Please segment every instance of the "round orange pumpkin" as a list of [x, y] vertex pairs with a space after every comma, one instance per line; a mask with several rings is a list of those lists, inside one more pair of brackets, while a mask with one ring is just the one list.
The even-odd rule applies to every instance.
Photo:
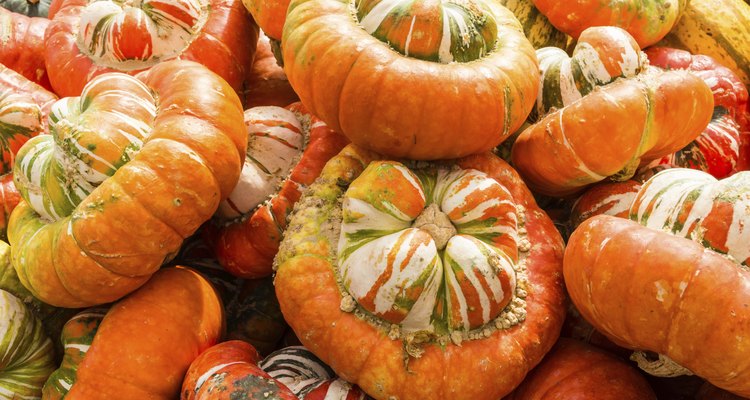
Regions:
[[[183, 241], [214, 213], [222, 199], [227, 197], [238, 180], [247, 142], [240, 101], [229, 85], [218, 76], [199, 64], [186, 61], [172, 61], [157, 65], [137, 80], [128, 75], [116, 73], [99, 76], [88, 86], [82, 98], [67, 98], [55, 103], [51, 117], [51, 135], [40, 135], [28, 141], [20, 151], [14, 168], [16, 185], [24, 198], [11, 215], [8, 230], [14, 265], [21, 281], [38, 299], [57, 306], [80, 307], [115, 301], [143, 284], [157, 269], [176, 254]], [[154, 97], [159, 98], [159, 108], [154, 104]]]
[[625, 362], [603, 351], [574, 340], [561, 338], [538, 367], [534, 369], [519, 387], [503, 400], [656, 400], [656, 396], [643, 376], [634, 368]]
[[278, 266], [275, 285], [282, 312], [302, 343], [346, 380], [356, 384], [375, 399], [497, 399], [509, 393], [540, 360], [558, 337], [564, 314], [564, 290], [560, 281], [562, 239], [549, 218], [540, 210], [518, 175], [504, 161], [489, 153], [438, 163], [388, 161], [379, 155], [351, 145], [332, 159], [296, 206], [275, 262]]
[[239, 0], [132, 0], [125, 1], [55, 0], [51, 6], [49, 17], [52, 21], [45, 34], [44, 59], [52, 86], [59, 96], [78, 96], [88, 81], [101, 74], [114, 71], [135, 74], [166, 60], [179, 59], [199, 62], [225, 79], [238, 94], [243, 91], [247, 73], [252, 63], [258, 36], [258, 28]]
[[515, 131], [531, 111], [539, 83], [537, 62], [533, 49], [513, 13], [493, 1], [478, 0], [421, 3], [373, 0], [357, 2], [355, 6], [344, 0], [294, 0], [289, 6], [282, 41], [284, 67], [290, 83], [308, 109], [335, 130], [344, 134], [355, 144], [390, 156], [417, 159], [439, 159], [460, 157], [492, 149]]

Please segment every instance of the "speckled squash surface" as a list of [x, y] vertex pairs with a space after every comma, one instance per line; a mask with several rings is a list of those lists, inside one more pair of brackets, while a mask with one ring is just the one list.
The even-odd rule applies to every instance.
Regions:
[[688, 0], [654, 0], [650, 1], [632, 0], [589, 0], [567, 1], [545, 0], [532, 0], [535, 5], [549, 20], [555, 27], [573, 37], [578, 38], [582, 31], [591, 26], [616, 26], [627, 30], [636, 40], [640, 47], [644, 48], [659, 41], [673, 28], [688, 4]]
[[161, 62], [176, 59], [195, 61], [202, 64], [223, 78], [238, 94], [243, 91], [246, 75], [251, 66], [258, 36], [258, 28], [239, 0], [125, 0], [121, 1], [59, 0], [48, 16], [53, 20], [45, 33], [44, 59], [52, 86], [60, 96], [79, 96], [87, 82], [97, 75], [115, 71], [133, 74], [146, 70]]
[[[514, 165], [532, 190], [548, 196], [565, 196], [579, 192], [588, 185], [608, 179], [626, 180], [633, 176], [639, 166], [683, 148], [702, 132], [710, 121], [713, 110], [713, 98], [710, 88], [698, 77], [684, 71], [661, 71], [651, 70], [629, 79], [622, 79], [590, 93], [574, 103], [547, 115], [520, 134], [513, 147], [511, 157]], [[684, 98], [693, 98], [687, 103]]]
[[295, 0], [290, 3], [281, 43], [285, 70], [290, 83], [309, 110], [336, 131], [343, 133], [355, 144], [395, 157], [418, 159], [454, 158], [492, 149], [515, 131], [530, 112], [538, 88], [537, 63], [534, 50], [512, 12], [493, 1], [476, 0], [423, 3], [385, 0]]
[[114, 301], [142, 285], [164, 262], [173, 258], [183, 241], [214, 213], [222, 199], [228, 196], [238, 179], [247, 141], [240, 101], [226, 82], [199, 64], [186, 61], [170, 61], [156, 66], [136, 80], [128, 75], [116, 73], [100, 76], [93, 80], [81, 98], [65, 98], [54, 104], [50, 118], [52, 134], [34, 137], [22, 148], [16, 161], [14, 179], [24, 199], [15, 209], [9, 222], [8, 235], [13, 251], [13, 262], [22, 283], [40, 300], [57, 306], [82, 307]]
[[496, 399], [510, 392], [546, 352], [557, 338], [564, 314], [564, 296], [560, 276], [562, 241], [550, 219], [539, 210], [519, 176], [502, 160], [488, 153], [442, 163], [400, 163], [350, 145], [328, 163], [319, 178], [297, 205], [277, 258], [276, 291], [285, 317], [303, 344], [349, 382], [355, 383], [377, 400], [393, 396], [402, 399], [446, 398], [459, 399]]
[[182, 386], [180, 400], [256, 400], [263, 399], [296, 400], [297, 398], [287, 387], [275, 380], [257, 365], [261, 358], [253, 346], [243, 341], [234, 340], [218, 344], [208, 349], [195, 359], [188, 370]]
[[300, 103], [295, 103], [285, 108], [270, 106], [257, 107], [246, 110], [244, 114], [248, 135], [248, 142], [244, 165], [238, 183], [228, 197], [220, 203], [215, 224], [206, 228], [205, 234], [206, 240], [214, 244], [214, 251], [221, 265], [229, 272], [244, 279], [259, 278], [271, 275], [273, 259], [286, 226], [288, 216], [303, 190], [313, 182], [329, 159], [340, 151], [349, 142], [346, 138], [330, 129], [327, 125], [314, 116]]

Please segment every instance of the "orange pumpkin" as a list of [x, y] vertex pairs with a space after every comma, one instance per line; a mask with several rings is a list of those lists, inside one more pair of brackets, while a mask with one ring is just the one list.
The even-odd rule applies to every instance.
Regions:
[[713, 97], [710, 89], [700, 78], [683, 71], [664, 72], [652, 70], [640, 74], [635, 78], [619, 80], [587, 95], [578, 101], [547, 115], [520, 134], [512, 149], [512, 161], [531, 189], [550, 196], [563, 196], [579, 192], [588, 185], [607, 179], [626, 180], [632, 177], [639, 165], [679, 150], [691, 141], [707, 126], [713, 112]]
[[738, 263], [691, 240], [639, 225], [633, 221], [601, 214], [585, 221], [570, 237], [564, 259], [564, 276], [569, 295], [580, 312], [594, 327], [620, 346], [663, 354], [677, 363], [719, 387], [745, 397], [750, 396], [750, 381], [747, 367], [750, 362], [750, 315], [746, 310], [750, 300], [750, 274], [739, 267]]
[[206, 228], [204, 236], [208, 242], [214, 243], [214, 251], [221, 265], [232, 274], [245, 279], [269, 276], [272, 272], [272, 262], [285, 229], [288, 215], [304, 189], [315, 180], [326, 162], [347, 144], [346, 138], [335, 132], [307, 111], [301, 103], [295, 103], [285, 109], [278, 107], [257, 107], [245, 111], [245, 121], [248, 131], [248, 147], [246, 160], [238, 183], [228, 198], [221, 203], [218, 212], [219, 218], [226, 220]]
[[[98, 76], [87, 89], [83, 98], [67, 98], [55, 104], [52, 135], [41, 135], [31, 139], [20, 151], [15, 167], [16, 185], [24, 198], [11, 216], [7, 232], [13, 251], [13, 263], [23, 284], [38, 298], [50, 304], [68, 307], [81, 307], [114, 301], [142, 285], [165, 262], [175, 255], [184, 240], [215, 212], [221, 199], [227, 197], [238, 180], [247, 141], [240, 100], [224, 80], [199, 64], [186, 61], [172, 61], [157, 65], [142, 76], [142, 82], [122, 73]], [[88, 129], [69, 131], [71, 120]], [[55, 139], [63, 140], [64, 146], [51, 146]], [[160, 101], [158, 109], [153, 102], [154, 94]], [[55, 158], [56, 151], [71, 151]]]
[[78, 367], [73, 385], [64, 399], [70, 400], [99, 398], [131, 400], [136, 399], [174, 399], [179, 395], [184, 376], [190, 364], [204, 351], [216, 343], [223, 333], [224, 325], [222, 304], [211, 284], [195, 271], [181, 267], [164, 269], [156, 273], [150, 281], [136, 292], [114, 305], [107, 313], [98, 328], [90, 347]]
[[22, 75], [27, 79], [47, 89], [51, 88], [44, 60], [44, 35], [50, 21], [46, 18], [36, 17], [30, 17], [0, 8], [0, 29], [2, 33], [0, 37], [0, 63]]
[[615, 26], [625, 29], [635, 38], [642, 49], [662, 39], [673, 27], [687, 6], [688, 0], [658, 0], [652, 1], [630, 0], [610, 0], [606, 1], [594, 0], [560, 1], [554, 0], [532, 0], [534, 4], [549, 20], [557, 29], [577, 39], [584, 29], [594, 26]]
[[278, 266], [275, 284], [283, 315], [304, 345], [338, 373], [341, 378], [358, 385], [376, 399], [498, 399], [518, 385], [529, 370], [537, 364], [557, 339], [564, 315], [564, 290], [560, 281], [560, 259], [563, 242], [551, 221], [538, 207], [518, 175], [503, 161], [489, 152], [445, 163], [414, 162], [403, 164], [350, 145], [328, 163], [316, 182], [311, 186], [295, 208], [275, 262]]
[[538, 86], [538, 69], [533, 47], [525, 37], [522, 28], [512, 12], [493, 1], [437, 2], [422, 3], [374, 0], [357, 2], [356, 9], [346, 0], [294, 0], [289, 6], [282, 42], [284, 66], [290, 83], [308, 109], [335, 130], [344, 134], [355, 144], [390, 156], [417, 159], [439, 159], [460, 157], [492, 149], [519, 128], [532, 109]]
[[261, 358], [253, 346], [243, 341], [235, 340], [218, 344], [208, 349], [192, 362], [182, 385], [181, 400], [248, 400], [265, 398], [283, 400], [296, 400], [297, 398], [286, 386], [274, 379], [257, 365]]
[[247, 72], [251, 67], [258, 35], [258, 28], [239, 0], [147, 0], [130, 2], [75, 0], [55, 0], [51, 6], [49, 16], [52, 20], [45, 34], [44, 58], [52, 86], [60, 96], [78, 96], [88, 81], [101, 74], [115, 71], [135, 74], [166, 60], [179, 59], [199, 62], [226, 80], [237, 93], [242, 92]]
[[534, 369], [519, 387], [503, 400], [549, 400], [564, 399], [587, 400], [656, 400], [656, 396], [643, 376], [627, 363], [607, 353], [574, 340], [561, 338], [538, 367]]
[[243, 4], [262, 30], [266, 34], [273, 40], [279, 41], [282, 37], [282, 32], [286, 18], [287, 11], [290, 1], [288, 0], [242, 0]]

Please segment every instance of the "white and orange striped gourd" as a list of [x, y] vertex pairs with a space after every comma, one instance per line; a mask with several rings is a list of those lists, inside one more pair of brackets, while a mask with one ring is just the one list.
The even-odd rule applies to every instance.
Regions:
[[338, 244], [339, 272], [344, 286], [355, 301], [368, 312], [390, 323], [399, 325], [403, 332], [429, 332], [442, 333], [475, 329], [494, 320], [515, 296], [517, 276], [513, 267], [518, 261], [518, 224], [515, 205], [510, 193], [497, 182], [481, 171], [443, 168], [412, 171], [396, 161], [372, 162], [352, 184], [344, 195], [341, 237]]
[[630, 218], [647, 227], [667, 231], [675, 235], [689, 238], [746, 266], [750, 266], [750, 187], [750, 172], [740, 172], [728, 178], [720, 180], [703, 171], [681, 168], [672, 168], [660, 172], [646, 182], [638, 193], [630, 209]]

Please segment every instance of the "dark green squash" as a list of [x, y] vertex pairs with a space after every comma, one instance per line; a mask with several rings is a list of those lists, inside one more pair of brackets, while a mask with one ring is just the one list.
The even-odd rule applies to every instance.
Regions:
[[0, 0], [0, 6], [14, 12], [31, 17], [40, 17], [47, 18], [51, 0]]

